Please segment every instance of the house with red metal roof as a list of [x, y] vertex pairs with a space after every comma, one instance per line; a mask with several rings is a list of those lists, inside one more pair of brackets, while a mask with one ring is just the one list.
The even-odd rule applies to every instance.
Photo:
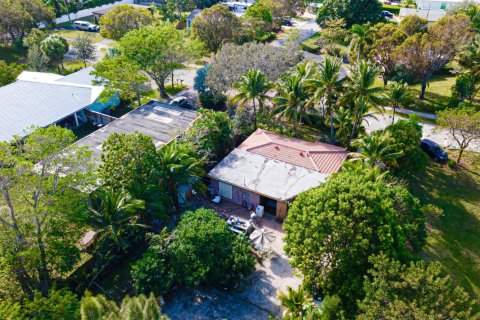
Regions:
[[293, 200], [300, 193], [319, 186], [325, 182], [331, 174], [338, 171], [347, 157], [348, 151], [344, 148], [320, 142], [310, 142], [277, 134], [258, 128], [254, 133], [216, 165], [207, 175], [211, 180], [211, 188], [214, 193], [229, 201], [243, 205], [263, 206], [265, 213], [274, 215], [282, 219], [286, 217], [288, 206], [288, 202]]

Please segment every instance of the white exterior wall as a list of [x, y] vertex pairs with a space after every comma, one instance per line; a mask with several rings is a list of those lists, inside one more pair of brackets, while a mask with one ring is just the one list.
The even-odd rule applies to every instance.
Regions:
[[[460, 4], [464, 1], [462, 0], [416, 0], [417, 5], [417, 9], [428, 10], [438, 10], [442, 9], [443, 10], [447, 10], [451, 9], [455, 6]], [[480, 3], [480, 0], [476, 0], [472, 1], [475, 2]]]
[[[78, 11], [79, 12], [70, 14], [70, 18], [72, 21], [85, 17], [92, 15], [92, 12], [95, 11], [102, 9], [114, 7], [123, 4], [134, 4], [134, 0], [122, 0], [117, 2], [100, 6], [94, 8], [90, 8]], [[64, 15], [60, 17], [55, 19], [56, 23], [62, 23], [67, 22], [69, 21], [68, 16], [69, 15]]]

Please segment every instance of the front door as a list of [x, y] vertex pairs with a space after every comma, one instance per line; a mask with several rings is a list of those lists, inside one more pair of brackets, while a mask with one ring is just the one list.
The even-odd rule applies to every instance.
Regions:
[[277, 203], [277, 201], [266, 197], [261, 196], [260, 202], [264, 207], [265, 212], [272, 215], [276, 215]]

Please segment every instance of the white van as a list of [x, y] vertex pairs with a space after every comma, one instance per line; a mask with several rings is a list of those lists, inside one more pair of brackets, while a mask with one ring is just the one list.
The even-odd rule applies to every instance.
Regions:
[[86, 21], [76, 21], [72, 23], [74, 24], [75, 29], [80, 30], [94, 32], [98, 32], [100, 28], [96, 25]]

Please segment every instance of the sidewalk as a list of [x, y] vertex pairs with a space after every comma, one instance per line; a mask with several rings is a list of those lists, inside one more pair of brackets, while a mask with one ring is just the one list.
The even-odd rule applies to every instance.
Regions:
[[[404, 114], [415, 114], [423, 118], [429, 119], [431, 120], [435, 120], [439, 117], [437, 115], [429, 113], [421, 112], [403, 108], [397, 107], [396, 110], [396, 112]], [[390, 107], [383, 107], [387, 110], [392, 110], [392, 108]]]

